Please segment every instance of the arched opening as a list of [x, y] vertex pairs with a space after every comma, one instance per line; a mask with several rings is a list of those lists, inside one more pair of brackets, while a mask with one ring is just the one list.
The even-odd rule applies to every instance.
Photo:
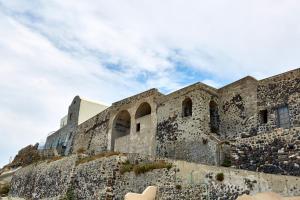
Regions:
[[140, 105], [137, 110], [135, 116], [136, 119], [147, 115], [151, 114], [151, 105], [150, 107], [149, 103], [145, 102], [141, 104]]
[[219, 131], [219, 121], [218, 106], [216, 102], [212, 100], [212, 102], [211, 100], [209, 104], [210, 120], [210, 129], [212, 133], [218, 133]]
[[182, 103], [182, 115], [183, 117], [192, 116], [192, 100], [190, 98], [186, 98]]
[[116, 139], [130, 134], [131, 121], [131, 117], [128, 111], [126, 110], [122, 110], [124, 111], [119, 112], [115, 118], [113, 125], [112, 136], [112, 150], [114, 150], [114, 146], [115, 142]]

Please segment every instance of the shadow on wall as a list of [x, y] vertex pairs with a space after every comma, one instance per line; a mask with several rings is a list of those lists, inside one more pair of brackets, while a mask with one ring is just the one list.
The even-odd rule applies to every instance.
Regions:
[[115, 146], [115, 141], [116, 139], [130, 134], [131, 124], [131, 117], [128, 111], [126, 110], [124, 110], [120, 112], [116, 117], [113, 124], [112, 141], [112, 150], [114, 150]]

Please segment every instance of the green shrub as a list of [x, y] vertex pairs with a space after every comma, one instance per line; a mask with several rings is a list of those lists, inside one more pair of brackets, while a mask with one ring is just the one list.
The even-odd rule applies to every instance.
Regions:
[[121, 165], [120, 169], [120, 173], [123, 174], [127, 172], [129, 172], [133, 171], [133, 169], [134, 165], [129, 163], [129, 161], [127, 161]]
[[102, 153], [92, 156], [81, 158], [80, 158], [76, 161], [76, 165], [77, 165], [89, 162], [100, 158], [113, 156], [114, 155], [120, 155], [120, 153], [118, 152], [105, 152], [103, 153]]
[[66, 193], [64, 197], [59, 200], [75, 200], [75, 197], [73, 185], [70, 185], [68, 188]]
[[10, 188], [9, 184], [3, 184], [5, 185], [0, 185], [0, 196], [7, 196], [9, 192]]
[[135, 171], [133, 172], [137, 175], [145, 173], [149, 171], [151, 171], [155, 169], [159, 169], [166, 168], [169, 170], [172, 166], [172, 164], [171, 163], [167, 163], [163, 161], [155, 161], [157, 162], [148, 163], [138, 164], [134, 165], [129, 163], [130, 162], [123, 163], [120, 169], [120, 173], [122, 174], [126, 172]]
[[177, 190], [181, 190], [182, 188], [182, 186], [177, 184], [175, 187]]
[[157, 162], [141, 164], [134, 166], [133, 170], [135, 173], [137, 175], [148, 172], [149, 171], [151, 171], [155, 169], [160, 169], [167, 168], [169, 170], [172, 166], [172, 164], [171, 163], [167, 163], [163, 161], [158, 161], [160, 162]]
[[216, 176], [216, 180], [220, 181], [221, 183], [224, 179], [224, 174], [222, 173], [218, 173]]
[[226, 167], [230, 167], [232, 164], [230, 159], [226, 157], [225, 158], [221, 166]]

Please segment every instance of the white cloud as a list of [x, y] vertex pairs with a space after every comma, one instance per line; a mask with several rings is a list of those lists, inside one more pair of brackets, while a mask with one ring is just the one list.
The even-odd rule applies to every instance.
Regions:
[[[31, 142], [37, 141], [58, 126], [58, 121], [67, 111], [67, 107], [73, 97], [78, 94], [85, 97], [109, 103], [152, 87], [158, 87], [167, 92], [192, 82], [200, 81], [216, 87], [247, 75], [255, 76], [261, 78], [285, 71], [299, 66], [300, 38], [300, 2], [296, 0], [252, 0], [240, 1], [236, 0], [216, 1], [177, 0], [125, 1], [73, 1], [69, 0], [35, 1], [0, 0], [0, 88], [1, 92], [0, 105], [0, 145], [4, 147], [5, 155], [0, 155], [0, 159], [8, 157], [8, 153], [15, 153], [17, 149]], [[178, 63], [192, 72], [178, 71]]]

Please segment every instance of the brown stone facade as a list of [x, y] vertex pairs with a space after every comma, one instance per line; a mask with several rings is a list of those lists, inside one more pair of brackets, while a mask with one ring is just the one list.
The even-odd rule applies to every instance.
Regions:
[[[272, 173], [289, 174], [299, 176], [295, 171], [300, 161], [299, 149], [300, 105], [300, 68], [262, 80], [258, 80], [249, 76], [218, 89], [206, 85], [202, 83], [197, 83], [166, 95], [162, 94], [155, 88], [114, 103], [104, 111], [76, 127], [73, 135], [68, 142], [69, 153], [75, 153], [82, 148], [90, 154], [94, 154], [107, 151], [114, 151], [164, 157], [214, 165], [222, 165], [225, 159], [229, 160], [231, 155], [232, 165], [238, 168], [263, 171]], [[267, 170], [269, 162], [267, 157], [262, 156], [258, 159], [246, 158], [248, 155], [253, 157], [266, 149], [272, 152], [276, 150], [277, 154], [270, 154], [277, 163], [272, 163], [276, 166], [273, 170]], [[281, 137], [278, 130], [287, 135], [292, 135], [294, 148], [288, 151], [287, 147], [291, 141]], [[250, 145], [249, 140], [260, 145], [254, 147]], [[279, 155], [278, 151], [283, 148], [285, 152]], [[280, 163], [288, 163], [289, 167], [285, 167]], [[274, 145], [279, 149], [269, 149]], [[283, 170], [274, 170], [277, 166]], [[293, 159], [288, 158], [293, 155]]]

